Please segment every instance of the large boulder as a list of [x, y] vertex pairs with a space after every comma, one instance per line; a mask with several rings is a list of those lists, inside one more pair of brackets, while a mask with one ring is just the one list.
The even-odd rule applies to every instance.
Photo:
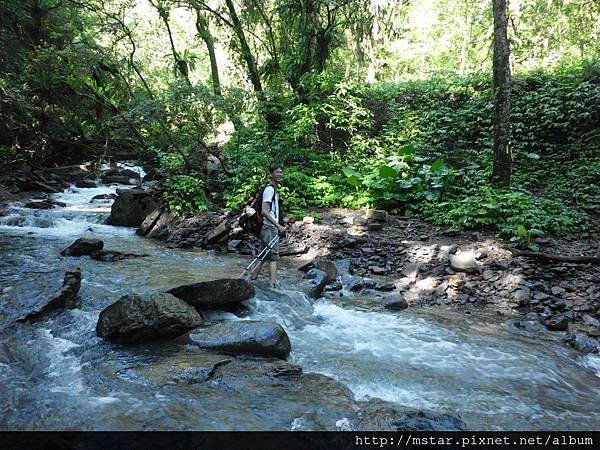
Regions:
[[109, 221], [110, 225], [136, 227], [139, 226], [148, 214], [158, 206], [152, 197], [151, 193], [145, 191], [133, 189], [117, 189], [117, 196], [111, 208], [111, 214]]
[[189, 335], [193, 342], [201, 348], [218, 350], [235, 354], [246, 354], [262, 356], [270, 356], [282, 359], [286, 359], [291, 350], [290, 340], [284, 329], [278, 323], [255, 321], [224, 321], [210, 327], [199, 329]]
[[72, 244], [67, 248], [60, 252], [62, 256], [77, 256], [90, 255], [95, 252], [103, 249], [104, 244], [102, 240], [96, 239], [79, 238]]
[[22, 280], [13, 288], [7, 291], [4, 295], [0, 295], [0, 322], [5, 325], [15, 322], [35, 321], [55, 312], [78, 307], [78, 296], [81, 280], [81, 273], [78, 269], [64, 273], [55, 272], [39, 275], [30, 280]]
[[117, 301], [110, 305], [101, 312], [96, 327], [96, 335], [112, 342], [121, 343], [134, 343], [175, 338], [201, 325], [203, 320], [195, 309], [183, 301], [167, 293], [155, 293], [146, 295], [130, 294], [120, 297]]
[[167, 292], [185, 301], [198, 309], [218, 309], [226, 305], [243, 301], [254, 297], [255, 293], [255, 288], [248, 280], [241, 279], [221, 279], [198, 282], [181, 286], [168, 290]]

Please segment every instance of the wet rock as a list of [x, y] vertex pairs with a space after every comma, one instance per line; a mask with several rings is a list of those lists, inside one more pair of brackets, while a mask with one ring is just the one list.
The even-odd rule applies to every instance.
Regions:
[[525, 331], [531, 333], [539, 333], [545, 330], [540, 323], [534, 320], [515, 320], [511, 319], [506, 322], [506, 325], [510, 328], [514, 327], [514, 328]]
[[587, 325], [600, 329], [600, 320], [599, 320], [592, 316], [588, 314], [586, 314], [582, 316], [582, 318], [583, 322]]
[[49, 209], [53, 208], [57, 206], [61, 207], [65, 207], [66, 205], [65, 203], [52, 200], [53, 199], [47, 199], [45, 200], [39, 201], [29, 202], [24, 205], [26, 208], [35, 209]]
[[568, 322], [567, 318], [561, 315], [553, 316], [548, 318], [544, 321], [544, 325], [550, 330], [555, 331], [564, 331], [568, 329]]
[[75, 183], [75, 186], [79, 188], [94, 188], [96, 187], [96, 183], [94, 181], [85, 179], [84, 180], [80, 180]]
[[[125, 369], [119, 374], [129, 381], [161, 390], [164, 386], [171, 392], [175, 389], [182, 394], [193, 397], [198, 411], [206, 411], [195, 424], [203, 429], [214, 429], [215, 424], [229, 424], [229, 430], [243, 423], [243, 429], [251, 431], [280, 430], [335, 431], [335, 423], [342, 417], [353, 417], [360, 407], [353, 397], [352, 392], [342, 384], [321, 374], [305, 373], [297, 366], [280, 359], [259, 357], [241, 358], [210, 352], [178, 352], [163, 356], [152, 364], [143, 364]], [[232, 417], [239, 417], [239, 421], [232, 421]], [[243, 417], [252, 418], [246, 422]]]
[[354, 267], [351, 259], [350, 258], [346, 258], [344, 259], [340, 259], [335, 261], [335, 265], [338, 272], [338, 274], [344, 275], [345, 274], [352, 274], [353, 272]]
[[159, 239], [165, 239], [171, 235], [171, 228], [176, 224], [177, 220], [176, 216], [166, 210], [163, 210], [159, 217], [151, 228], [147, 232], [146, 236], [150, 238]]
[[130, 185], [135, 186], [139, 184], [139, 178], [135, 177], [121, 176], [115, 175], [113, 176], [105, 176], [101, 177], [101, 181], [106, 185], [113, 184], [117, 184]]
[[110, 193], [112, 194], [100, 194], [92, 197], [92, 198], [89, 203], [93, 203], [94, 201], [105, 200], [109, 200], [116, 199], [118, 195]]
[[145, 257], [149, 255], [124, 253], [117, 251], [113, 251], [99, 250], [94, 252], [90, 255], [91, 259], [98, 261], [105, 262], [113, 262], [138, 257]]
[[310, 297], [316, 299], [321, 297], [324, 289], [326, 285], [329, 280], [327, 273], [315, 268], [308, 271], [303, 278], [307, 281], [304, 281], [305, 289]]
[[63, 256], [79, 256], [90, 255], [95, 252], [103, 249], [104, 243], [102, 240], [96, 239], [79, 238], [72, 244], [67, 248], [59, 253]]
[[390, 295], [384, 299], [383, 304], [386, 309], [393, 310], [402, 310], [408, 308], [408, 304], [402, 295]]
[[216, 279], [218, 280], [205, 281], [184, 285], [171, 289], [167, 292], [185, 301], [189, 304], [199, 309], [218, 309], [224, 305], [240, 302], [254, 297], [255, 293], [255, 288], [250, 282], [244, 279]]
[[377, 266], [372, 266], [371, 268], [371, 272], [375, 275], [385, 275], [387, 272], [388, 271], [384, 268]]
[[183, 301], [167, 293], [143, 294], [145, 295], [131, 294], [123, 296], [103, 310], [100, 314], [96, 328], [96, 335], [112, 342], [121, 343], [135, 343], [174, 338], [183, 334], [201, 325], [203, 320], [195, 309]]
[[111, 207], [111, 215], [108, 222], [112, 225], [121, 226], [136, 227], [140, 225], [146, 216], [158, 206], [153, 199], [151, 193], [145, 191], [132, 189], [117, 189], [117, 197]]
[[19, 322], [32, 321], [38, 320], [54, 312], [70, 309], [77, 307], [79, 301], [78, 297], [81, 281], [81, 271], [78, 269], [74, 271], [69, 271], [65, 273], [62, 283], [58, 283], [57, 277], [44, 278], [44, 286], [21, 284], [22, 292], [11, 292], [11, 298], [6, 304], [11, 306], [11, 311], [9, 314], [14, 316], [16, 311], [15, 321]]
[[246, 354], [262, 356], [270, 356], [282, 359], [286, 359], [291, 350], [291, 345], [286, 332], [280, 325], [273, 322], [249, 321], [225, 321], [209, 327], [199, 329], [190, 335], [191, 340], [201, 348], [216, 350], [237, 354]]
[[161, 208], [156, 208], [145, 217], [140, 225], [136, 231], [136, 235], [137, 234], [141, 236], [146, 236], [155, 225], [160, 218], [164, 210]]
[[235, 253], [242, 242], [242, 240], [240, 239], [233, 239], [228, 242], [227, 247], [228, 252]]
[[450, 255], [449, 260], [451, 269], [458, 272], [473, 273], [477, 273], [480, 271], [480, 267], [475, 258], [472, 254], [468, 253], [462, 253], [460, 254]]
[[466, 425], [460, 418], [451, 415], [438, 413], [427, 410], [419, 410], [403, 406], [375, 398], [363, 403], [361, 408], [354, 423], [357, 430], [382, 431], [466, 431]]
[[131, 169], [125, 168], [127, 167], [122, 167], [114, 163], [112, 163], [111, 167], [107, 170], [102, 173], [101, 177], [114, 176], [125, 176], [134, 178], [139, 177], [139, 173]]
[[567, 334], [564, 339], [565, 342], [573, 348], [578, 351], [585, 354], [598, 352], [598, 345], [596, 341], [580, 334]]
[[315, 268], [322, 271], [326, 273], [330, 281], [336, 281], [339, 275], [337, 267], [335, 263], [331, 261], [326, 259], [318, 258], [313, 263]]
[[381, 283], [377, 283], [374, 287], [374, 289], [378, 291], [387, 292], [395, 290], [396, 288], [395, 284], [391, 282], [383, 282]]

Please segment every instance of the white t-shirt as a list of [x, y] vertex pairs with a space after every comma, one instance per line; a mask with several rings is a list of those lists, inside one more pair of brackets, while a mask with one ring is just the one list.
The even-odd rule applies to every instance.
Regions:
[[[270, 212], [273, 217], [278, 224], [279, 222], [279, 196], [272, 185], [268, 185], [264, 190], [262, 198], [262, 202], [265, 203], [265, 202], [270, 203]], [[271, 221], [265, 218], [264, 223], [266, 225], [275, 226]]]

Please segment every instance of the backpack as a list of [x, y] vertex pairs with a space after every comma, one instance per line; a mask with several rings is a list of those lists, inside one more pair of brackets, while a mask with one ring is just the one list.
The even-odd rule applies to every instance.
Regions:
[[[262, 214], [262, 198], [266, 187], [256, 195], [252, 203], [250, 208], [246, 207], [246, 211], [241, 215], [238, 222], [243, 231], [256, 234], [260, 233], [264, 221], [264, 217]], [[275, 192], [272, 201], [274, 200], [276, 191]], [[280, 223], [282, 220], [280, 216]]]

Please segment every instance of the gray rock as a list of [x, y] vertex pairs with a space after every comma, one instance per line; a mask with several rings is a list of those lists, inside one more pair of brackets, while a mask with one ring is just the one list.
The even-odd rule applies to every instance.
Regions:
[[487, 281], [494, 277], [495, 275], [494, 271], [490, 270], [484, 270], [483, 274], [482, 276], [483, 280]]
[[544, 325], [550, 330], [555, 331], [564, 331], [568, 329], [568, 321], [566, 317], [559, 315], [555, 316], [551, 316], [544, 321]]
[[531, 297], [531, 293], [530, 289], [524, 287], [514, 292], [513, 297], [514, 301], [516, 301], [520, 306], [524, 306], [528, 305]]
[[98, 261], [105, 262], [112, 262], [119, 261], [136, 257], [144, 257], [149, 256], [144, 254], [134, 254], [124, 253], [116, 251], [99, 250], [94, 252], [90, 255], [91, 259]]
[[475, 259], [479, 260], [487, 257], [489, 253], [489, 251], [488, 247], [479, 247], [479, 248], [475, 250], [474, 255]]
[[412, 279], [416, 279], [419, 273], [420, 269], [420, 265], [421, 264], [417, 263], [407, 262], [409, 263], [405, 263], [402, 269], [402, 274], [407, 277]]
[[600, 328], [600, 320], [597, 319], [590, 315], [586, 314], [582, 316], [582, 318], [583, 322], [587, 325], [594, 326], [592, 327]]
[[310, 297], [316, 299], [321, 297], [324, 289], [326, 285], [329, 280], [327, 273], [315, 268], [308, 271], [303, 278], [307, 281], [304, 281], [305, 289]]
[[288, 335], [280, 325], [273, 322], [251, 321], [224, 321], [210, 327], [198, 329], [190, 335], [191, 340], [201, 348], [224, 351], [235, 354], [246, 354], [262, 356], [270, 356], [282, 359], [286, 359], [291, 350], [291, 346]]
[[74, 271], [67, 271], [62, 279], [62, 284], [59, 277], [54, 275], [47, 277], [41, 282], [37, 280], [32, 283], [23, 283], [14, 291], [10, 291], [10, 296], [8, 301], [3, 302], [3, 306], [11, 309], [0, 314], [8, 319], [8, 322], [14, 321], [18, 322], [35, 321], [45, 317], [49, 314], [67, 309], [77, 308], [79, 300], [78, 295], [81, 282], [81, 271], [78, 269]]
[[555, 296], [564, 294], [567, 291], [561, 287], [557, 286], [555, 286], [551, 288], [551, 291], [554, 296], [555, 294]]
[[208, 244], [223, 243], [227, 238], [231, 229], [231, 227], [227, 221], [223, 221], [209, 233], [207, 234], [206, 239], [206, 243]]
[[195, 309], [183, 301], [167, 293], [155, 293], [146, 295], [130, 294], [123, 296], [103, 310], [100, 314], [96, 328], [96, 335], [112, 342], [121, 343], [135, 343], [175, 338], [201, 325], [203, 320]]
[[84, 180], [80, 180], [75, 183], [75, 186], [79, 188], [94, 188], [96, 187], [96, 183], [94, 181], [85, 179]]
[[151, 193], [145, 191], [134, 189], [117, 189], [117, 197], [111, 207], [111, 215], [108, 222], [112, 225], [120, 226], [137, 227], [141, 224], [145, 217], [157, 207], [156, 203], [153, 199]]
[[408, 304], [402, 295], [390, 295], [384, 299], [383, 303], [385, 308], [391, 310], [402, 310], [408, 308]]
[[171, 228], [177, 221], [177, 217], [173, 214], [168, 211], [164, 210], [160, 215], [160, 216], [153, 226], [148, 230], [146, 236], [150, 238], [157, 239], [165, 239], [169, 237]]
[[596, 341], [580, 334], [568, 334], [564, 339], [566, 343], [578, 351], [585, 354], [598, 352], [598, 345]]
[[241, 279], [221, 279], [198, 282], [181, 286], [168, 290], [167, 292], [185, 301], [189, 304], [199, 309], [217, 309], [225, 305], [236, 303], [252, 298], [255, 294], [255, 288], [248, 280]]
[[94, 201], [103, 200], [110, 200], [118, 198], [116, 194], [98, 194], [100, 195], [93, 196], [91, 200], [90, 199], [90, 203], [93, 203]]
[[160, 218], [164, 211], [162, 208], [156, 208], [145, 217], [140, 225], [136, 231], [136, 234], [143, 236], [146, 236], [155, 225]]
[[352, 223], [356, 226], [366, 226], [368, 222], [368, 219], [365, 217], [354, 217]]
[[339, 275], [337, 267], [335, 263], [331, 261], [326, 259], [319, 258], [314, 261], [314, 267], [317, 269], [322, 271], [326, 273], [330, 281], [336, 281]]
[[458, 272], [473, 273], [477, 273], [481, 270], [479, 265], [476, 261], [473, 255], [469, 253], [463, 253], [456, 255], [450, 255], [449, 260], [451, 269]]
[[385, 221], [387, 216], [387, 212], [385, 210], [381, 210], [367, 209], [365, 213], [366, 218], [369, 219], [380, 222], [384, 222]]
[[98, 250], [102, 250], [104, 243], [102, 240], [96, 239], [79, 238], [72, 244], [67, 248], [59, 253], [63, 256], [79, 256], [90, 255]]
[[358, 418], [355, 422], [356, 430], [376, 431], [466, 431], [466, 425], [460, 418], [446, 414], [442, 414], [427, 410], [419, 410], [403, 406], [375, 398], [364, 402], [362, 407], [358, 414]]
[[25, 204], [24, 207], [32, 209], [49, 209], [53, 208], [57, 206], [61, 207], [65, 207], [66, 205], [65, 203], [52, 200], [53, 199], [46, 199], [46, 200], [30, 202]]
[[352, 261], [349, 257], [344, 259], [336, 260], [335, 265], [339, 274], [352, 274], [354, 268], [353, 265]]

